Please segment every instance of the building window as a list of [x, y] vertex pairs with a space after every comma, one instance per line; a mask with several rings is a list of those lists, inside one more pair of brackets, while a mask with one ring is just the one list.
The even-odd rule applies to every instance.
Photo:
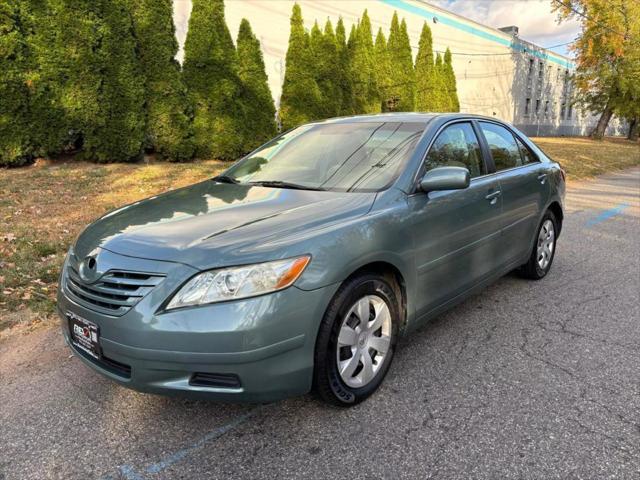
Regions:
[[570, 120], [572, 117], [572, 106], [573, 105], [569, 104], [567, 116], [568, 117], [566, 118]]
[[540, 99], [536, 99], [535, 106], [535, 114], [538, 115], [540, 111], [540, 107], [541, 101]]
[[531, 100], [530, 98], [526, 98], [525, 103], [525, 110], [524, 114], [528, 116], [530, 114], [531, 104]]
[[549, 112], [549, 101], [546, 101], [544, 107], [544, 115], [547, 116]]
[[542, 81], [544, 73], [544, 66], [543, 62], [539, 62], [538, 77], [539, 80]]
[[528, 76], [531, 77], [533, 73], [534, 67], [534, 61], [531, 57], [529, 60], [529, 63]]
[[563, 119], [565, 118], [566, 107], [566, 103], [562, 101], [560, 113], [560, 118]]

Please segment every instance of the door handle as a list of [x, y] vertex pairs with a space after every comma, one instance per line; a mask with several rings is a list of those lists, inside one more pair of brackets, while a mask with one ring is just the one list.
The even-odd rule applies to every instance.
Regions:
[[490, 200], [490, 205], [495, 205], [497, 202], [498, 197], [502, 194], [500, 190], [495, 190], [495, 191], [489, 193], [484, 197], [488, 200]]
[[547, 176], [547, 173], [542, 173], [538, 175], [537, 178], [540, 182], [542, 184], [544, 184], [546, 180]]

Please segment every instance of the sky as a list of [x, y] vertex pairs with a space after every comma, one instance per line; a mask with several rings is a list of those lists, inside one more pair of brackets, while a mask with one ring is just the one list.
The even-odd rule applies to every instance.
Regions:
[[[445, 9], [483, 24], [496, 28], [514, 25], [518, 26], [520, 37], [531, 42], [544, 47], [548, 47], [572, 41], [577, 35], [579, 31], [579, 24], [575, 21], [557, 23], [557, 15], [551, 12], [551, 0], [427, 0], [427, 2], [437, 5]], [[571, 55], [567, 44], [550, 50], [565, 55]]]

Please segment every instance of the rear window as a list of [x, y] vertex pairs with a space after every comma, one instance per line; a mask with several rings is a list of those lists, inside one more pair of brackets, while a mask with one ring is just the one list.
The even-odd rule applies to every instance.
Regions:
[[522, 159], [519, 147], [514, 137], [510, 131], [503, 127], [496, 124], [484, 122], [479, 122], [482, 130], [486, 139], [497, 171], [503, 170], [516, 167], [522, 165]]

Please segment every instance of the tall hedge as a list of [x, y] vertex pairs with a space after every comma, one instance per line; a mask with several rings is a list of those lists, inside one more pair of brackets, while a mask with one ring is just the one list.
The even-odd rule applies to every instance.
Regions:
[[[100, 76], [97, 88], [98, 116], [90, 122], [83, 134], [83, 158], [99, 162], [130, 161], [137, 160], [141, 157], [144, 138], [145, 123], [144, 106], [144, 85], [140, 80], [142, 73], [137, 53], [137, 45], [133, 33], [132, 19], [125, 0], [92, 0], [102, 23], [97, 45], [95, 62]], [[72, 95], [76, 92], [68, 91]]]
[[448, 111], [455, 112], [460, 112], [460, 107], [457, 92], [457, 88], [455, 75], [452, 64], [452, 56], [449, 48], [447, 48], [444, 55], [443, 71], [444, 79], [449, 106]]
[[350, 54], [347, 45], [346, 31], [342, 17], [340, 17], [337, 23], [335, 31], [337, 52], [337, 64], [338, 78], [336, 81], [339, 86], [342, 93], [341, 97], [341, 106], [339, 111], [339, 115], [350, 115], [353, 113], [352, 92], [352, 84], [349, 70]]
[[431, 30], [425, 21], [422, 30], [415, 64], [416, 86], [416, 110], [425, 112], [434, 111], [437, 105], [436, 97], [437, 81], [434, 61]]
[[27, 41], [31, 11], [27, 2], [16, 2], [9, 0], [0, 0], [0, 158], [0, 165], [11, 165], [16, 166], [28, 162], [33, 154], [33, 149], [30, 136], [30, 96], [28, 72], [31, 60]]
[[355, 113], [376, 113], [380, 112], [380, 105], [379, 94], [376, 79], [376, 71], [374, 45], [371, 24], [366, 8], [363, 15], [356, 28], [352, 44], [351, 61], [352, 94]]
[[154, 150], [163, 158], [175, 161], [184, 161], [190, 159], [194, 154], [193, 133], [191, 123], [191, 109], [188, 101], [186, 89], [182, 79], [180, 65], [175, 59], [178, 48], [172, 14], [172, 0], [129, 0], [133, 16], [133, 23], [145, 92], [145, 149]]
[[340, 71], [340, 61], [338, 49], [338, 43], [330, 20], [327, 21], [322, 32], [316, 22], [313, 28], [310, 37], [310, 48], [314, 58], [315, 79], [321, 94], [321, 104], [317, 112], [317, 118], [329, 118], [339, 115], [342, 107], [343, 98], [343, 94], [341, 86], [342, 80], [342, 74]]
[[286, 68], [281, 97], [279, 113], [282, 129], [286, 130], [314, 119], [314, 115], [321, 100], [322, 96], [314, 75], [313, 60], [310, 50], [310, 41], [308, 33], [305, 31], [300, 6], [296, 3], [293, 7], [290, 23], [290, 32], [289, 43], [285, 63]]
[[436, 86], [433, 98], [433, 112], [446, 112], [450, 110], [450, 103], [446, 80], [446, 74], [442, 57], [439, 52], [437, 53], [435, 63], [435, 86]]
[[391, 60], [391, 68], [394, 73], [393, 82], [389, 96], [392, 100], [390, 111], [413, 111], [415, 106], [415, 75], [410, 42], [406, 23], [404, 18], [400, 24], [398, 19], [397, 12], [394, 12], [387, 46]]
[[241, 88], [238, 72], [238, 61], [235, 47], [225, 21], [223, 0], [193, 0], [188, 32], [185, 44], [185, 54], [183, 68], [183, 75], [194, 109], [194, 136], [196, 155], [201, 158], [236, 159], [243, 151], [243, 129], [244, 121], [241, 103], [239, 97]]
[[381, 27], [377, 33], [374, 47], [375, 57], [375, 66], [376, 78], [381, 104], [381, 111], [385, 112], [390, 111], [394, 107], [393, 103], [393, 99], [390, 94], [390, 90], [393, 82], [394, 74], [391, 65], [391, 59], [388, 51], [386, 39]]
[[272, 96], [269, 89], [265, 66], [259, 40], [255, 36], [247, 19], [242, 19], [236, 43], [239, 63], [239, 77], [241, 84], [241, 99], [244, 111], [245, 122], [243, 150], [248, 152], [270, 139], [278, 132], [275, 120], [275, 108]]

